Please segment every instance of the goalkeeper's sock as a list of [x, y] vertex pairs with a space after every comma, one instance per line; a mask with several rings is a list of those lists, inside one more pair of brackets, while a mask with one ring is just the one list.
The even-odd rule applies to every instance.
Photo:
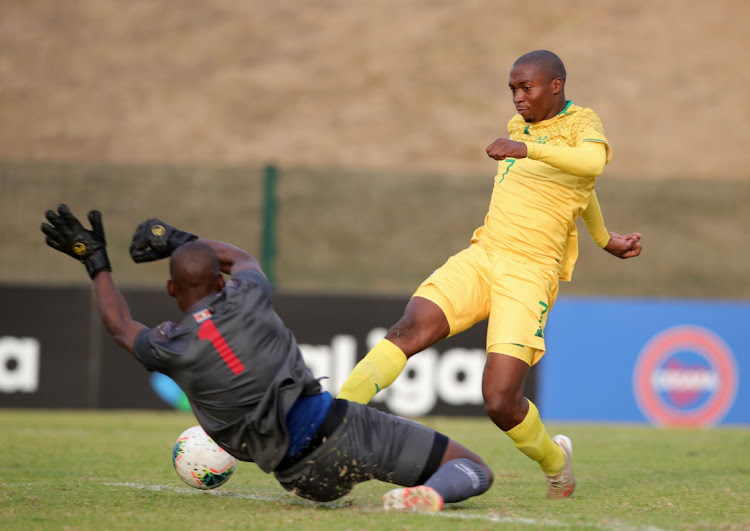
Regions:
[[565, 465], [565, 456], [562, 450], [549, 436], [542, 422], [537, 407], [528, 399], [529, 409], [526, 416], [522, 422], [505, 433], [511, 438], [518, 449], [532, 459], [538, 462], [545, 474], [549, 476], [558, 474]]
[[483, 493], [488, 489], [490, 484], [488, 476], [478, 464], [467, 458], [458, 458], [445, 463], [434, 473], [424, 485], [432, 488], [442, 496], [444, 503], [451, 503], [458, 502]]
[[406, 364], [407, 358], [401, 349], [387, 339], [382, 339], [354, 368], [342, 386], [337, 398], [344, 399], [364, 404], [368, 403], [378, 391], [390, 385], [402, 371]]

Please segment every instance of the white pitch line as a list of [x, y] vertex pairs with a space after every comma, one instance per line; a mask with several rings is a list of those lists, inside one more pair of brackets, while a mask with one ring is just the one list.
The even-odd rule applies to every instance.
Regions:
[[[532, 518], [503, 516], [498, 514], [471, 514], [454, 512], [449, 510], [428, 516], [464, 520], [479, 520], [496, 523], [507, 524], [520, 524], [541, 527], [569, 528], [574, 527], [578, 528], [582, 527], [607, 531], [669, 531], [665, 529], [651, 526], [643, 527], [634, 526], [619, 522], [612, 522], [606, 525], [596, 524], [576, 524], [575, 526], [554, 520], [541, 520]], [[231, 498], [244, 499], [276, 503], [309, 506], [323, 506], [329, 508], [350, 508], [347, 504], [337, 501], [324, 503], [320, 503], [300, 498], [268, 496], [213, 490], [206, 490], [168, 485], [155, 485], [129, 482], [119, 483], [104, 482], [105, 486], [120, 487], [153, 491], [169, 491], [184, 494], [200, 494]], [[378, 509], [362, 508], [358, 511], [367, 512], [383, 512]]]
[[169, 491], [183, 494], [210, 495], [218, 497], [234, 498], [239, 499], [248, 499], [276, 503], [282, 503], [296, 505], [335, 507], [347, 507], [348, 505], [342, 502], [337, 501], [324, 503], [315, 502], [297, 497], [292, 497], [260, 496], [262, 495], [239, 493], [219, 490], [201, 489], [168, 485], [159, 485], [135, 483], [131, 482], [117, 483], [112, 483], [106, 482], [102, 485], [153, 491]]
[[524, 517], [514, 517], [504, 516], [497, 514], [477, 514], [455, 513], [448, 511], [442, 511], [431, 516], [439, 517], [472, 520], [478, 520], [489, 521], [494, 523], [531, 525], [536, 527], [579, 528], [584, 528], [597, 529], [605, 531], [669, 531], [669, 530], [652, 526], [641, 527], [614, 521], [606, 525], [598, 524], [582, 524], [578, 523], [574, 525], [552, 520], [541, 520]]

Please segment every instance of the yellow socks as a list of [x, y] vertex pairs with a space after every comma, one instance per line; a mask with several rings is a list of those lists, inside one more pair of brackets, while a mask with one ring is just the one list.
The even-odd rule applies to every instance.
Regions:
[[529, 400], [529, 409], [527, 415], [521, 423], [505, 433], [511, 438], [518, 449], [533, 460], [537, 461], [546, 475], [556, 475], [562, 470], [565, 464], [565, 455], [561, 449], [550, 437], [541, 421], [537, 407]]
[[402, 371], [406, 364], [407, 358], [400, 348], [384, 338], [356, 365], [342, 386], [338, 398], [366, 404], [371, 400], [378, 391], [390, 385]]

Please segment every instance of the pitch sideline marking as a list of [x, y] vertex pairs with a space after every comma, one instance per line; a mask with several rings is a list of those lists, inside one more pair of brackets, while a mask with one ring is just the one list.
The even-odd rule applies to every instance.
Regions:
[[[331, 508], [340, 507], [350, 507], [346, 503], [338, 502], [319, 503], [299, 498], [271, 496], [265, 496], [213, 490], [204, 490], [192, 488], [167, 485], [158, 485], [128, 482], [111, 483], [105, 481], [104, 486], [132, 488], [133, 489], [155, 491], [167, 491], [185, 494], [206, 494], [221, 497], [233, 498], [307, 506], [323, 506]], [[470, 520], [481, 520], [495, 523], [514, 524], [521, 524], [548, 527], [569, 528], [574, 527], [566, 523], [550, 520], [541, 520], [523, 517], [511, 517], [492, 514], [462, 514], [443, 511], [429, 516], [455, 519]], [[668, 531], [661, 528], [651, 526], [643, 527], [632, 526], [628, 524], [613, 521], [610, 525], [587, 524], [575, 524], [577, 528], [584, 527], [609, 531]], [[382, 512], [375, 509], [359, 508], [363, 512]]]

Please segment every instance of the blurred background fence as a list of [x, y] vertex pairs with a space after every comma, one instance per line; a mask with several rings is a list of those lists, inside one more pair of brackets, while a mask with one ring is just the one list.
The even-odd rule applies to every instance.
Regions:
[[[284, 167], [280, 166], [276, 191], [277, 217], [274, 275], [277, 291], [304, 292], [409, 295], [424, 277], [468, 243], [472, 230], [484, 221], [494, 175]], [[264, 166], [176, 165], [140, 165], [92, 163], [2, 162], [0, 166], [0, 250], [0, 283], [70, 285], [89, 282], [81, 266], [46, 247], [39, 229], [45, 210], [65, 201], [82, 219], [90, 208], [102, 210], [113, 269], [120, 284], [135, 286], [163, 286], [166, 273], [166, 263], [134, 265], [126, 252], [135, 225], [148, 217], [156, 217], [205, 237], [230, 241], [257, 256], [262, 256]], [[579, 262], [572, 283], [563, 285], [562, 294], [750, 299], [748, 233], [750, 222], [750, 181], [608, 179], [604, 176], [596, 185], [609, 231], [643, 233], [644, 254], [636, 260], [618, 260], [597, 248], [581, 226]]]

